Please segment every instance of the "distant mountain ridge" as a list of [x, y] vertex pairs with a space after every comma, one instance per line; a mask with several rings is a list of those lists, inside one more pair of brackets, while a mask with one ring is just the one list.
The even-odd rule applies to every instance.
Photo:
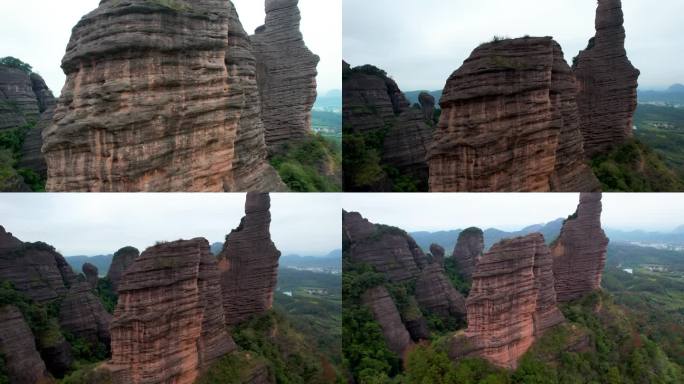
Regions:
[[68, 263], [76, 273], [81, 273], [82, 267], [85, 263], [89, 263], [95, 265], [98, 269], [98, 274], [101, 276], [105, 276], [107, 273], [112, 262], [113, 254], [108, 255], [86, 256], [67, 256], [66, 259]]
[[646, 90], [638, 90], [638, 99], [639, 103], [658, 103], [679, 105], [684, 104], [684, 85], [678, 83], [671, 86], [666, 90], [662, 91]]
[[435, 98], [435, 102], [436, 102], [435, 108], [439, 108], [439, 100], [441, 99], [442, 95], [442, 90], [428, 91], [424, 91], [418, 90], [420, 91], [414, 91], [404, 92], [405, 96], [409, 101], [412, 105], [416, 103], [419, 103], [419, 97], [420, 93], [424, 92], [428, 92], [429, 94]]

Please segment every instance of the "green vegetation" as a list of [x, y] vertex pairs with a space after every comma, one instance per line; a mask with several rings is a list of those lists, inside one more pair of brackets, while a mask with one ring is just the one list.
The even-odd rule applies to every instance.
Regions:
[[637, 128], [635, 135], [640, 141], [652, 148], [654, 152], [658, 153], [671, 168], [677, 172], [680, 178], [684, 178], [684, 109], [667, 106], [661, 106], [640, 104], [636, 110], [634, 123]]
[[451, 282], [454, 287], [466, 297], [467, 297], [471, 287], [471, 282], [467, 281], [462, 275], [459, 271], [454, 257], [446, 257], [444, 263], [447, 276]]
[[32, 74], [33, 70], [32, 66], [14, 57], [8, 56], [9, 57], [0, 58], [0, 66], [2, 66], [19, 69], [27, 73], [28, 74]]
[[21, 150], [26, 137], [29, 131], [35, 127], [35, 123], [31, 123], [24, 126], [0, 131], [0, 191], [6, 190], [11, 191], [16, 190], [20, 185], [24, 184], [28, 185], [31, 190], [37, 192], [45, 192], [45, 181], [40, 176], [30, 169], [23, 168], [19, 168], [18, 164], [21, 158]]
[[216, 363], [205, 373], [198, 379], [197, 384], [241, 384], [246, 382], [251, 378], [253, 373], [257, 372], [264, 369], [271, 373], [268, 367], [268, 361], [261, 357], [248, 352], [235, 352], [222, 358]]
[[67, 375], [62, 380], [58, 380], [58, 384], [111, 384], [113, 380], [109, 371], [105, 369], [98, 369], [99, 363], [82, 363], [76, 362], [74, 371]]
[[11, 282], [4, 281], [0, 283], [0, 306], [9, 305], [13, 305], [19, 309], [34, 335], [47, 334], [54, 331], [52, 320], [58, 316], [58, 311], [59, 303], [57, 302], [45, 305], [37, 303], [15, 289]]
[[339, 113], [327, 111], [314, 110], [312, 113], [312, 129], [317, 133], [324, 137], [334, 141], [339, 148], [341, 146], [342, 128], [342, 115]]
[[300, 143], [286, 146], [281, 153], [273, 156], [271, 162], [278, 172], [283, 180], [293, 192], [339, 192], [342, 188], [340, 181], [342, 156], [339, 144], [318, 134]]
[[668, 192], [684, 190], [684, 181], [670, 170], [660, 156], [647, 146], [635, 139], [631, 140], [607, 154], [598, 156], [592, 159], [591, 166], [606, 192]]

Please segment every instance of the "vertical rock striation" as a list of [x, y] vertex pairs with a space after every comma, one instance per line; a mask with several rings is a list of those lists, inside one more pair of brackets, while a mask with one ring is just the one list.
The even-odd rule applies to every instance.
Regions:
[[305, 44], [300, 28], [301, 15], [298, 6], [298, 0], [265, 0], [266, 23], [258, 28], [252, 38], [257, 64], [257, 75], [262, 107], [262, 115], [266, 131], [266, 142], [270, 151], [278, 151], [285, 144], [308, 137], [312, 133], [311, 122], [311, 111], [317, 96], [316, 87], [317, 65], [321, 59], [309, 50]]
[[111, 328], [112, 345], [112, 359], [108, 365], [115, 383], [165, 383], [192, 384], [200, 372], [219, 357], [235, 350], [235, 345], [224, 327], [224, 317], [220, 302], [220, 290], [219, 277], [215, 259], [210, 252], [209, 244], [204, 238], [162, 244], [146, 249], [126, 272], [119, 286], [119, 298]]
[[223, 306], [227, 325], [236, 325], [252, 317], [263, 313], [272, 307], [274, 291], [277, 281], [277, 272], [279, 259], [281, 254], [271, 239], [270, 232], [270, 195], [261, 193], [248, 193], [245, 208], [245, 215], [241, 221], [240, 226], [227, 235], [223, 249], [218, 256], [218, 265], [221, 272], [220, 280], [223, 297]]
[[466, 312], [465, 299], [454, 287], [447, 276], [443, 266], [440, 262], [433, 261], [422, 270], [416, 281], [415, 290], [415, 297], [420, 307], [429, 313], [444, 318], [462, 318]]
[[557, 307], [551, 256], [541, 234], [536, 233], [523, 237], [501, 241], [493, 246], [491, 250], [482, 257], [473, 276], [473, 284], [467, 302], [468, 327], [464, 335], [456, 336], [452, 341], [451, 357], [467, 355], [478, 355], [501, 367], [515, 368], [519, 360], [537, 338], [547, 329], [564, 321], [564, 317]]
[[462, 191], [549, 191], [553, 190], [592, 191], [600, 187], [598, 182], [585, 162], [575, 104], [576, 91], [572, 72], [564, 60], [560, 46], [549, 37], [512, 39], [487, 43], [476, 48], [460, 69], [452, 74], [446, 84], [440, 104], [443, 110], [428, 156], [431, 190], [435, 192]]
[[464, 230], [459, 234], [458, 239], [453, 252], [453, 257], [460, 273], [466, 280], [470, 281], [479, 261], [483, 254], [484, 248], [484, 234], [481, 229], [472, 227]]
[[140, 254], [138, 249], [129, 246], [119, 249], [114, 255], [109, 269], [107, 275], [107, 279], [110, 281], [114, 291], [118, 291], [118, 286], [120, 281], [128, 267], [130, 267], [139, 256]]
[[281, 190], [284, 186], [266, 160], [263, 127], [255, 113], [259, 109], [253, 58], [248, 52], [250, 47], [231, 2], [226, 0], [155, 2], [140, 0], [121, 1], [103, 0], [97, 9], [84, 17], [75, 27], [62, 64], [67, 80], [54, 114], [53, 124], [43, 132], [44, 151], [48, 165], [47, 189], [53, 191], [192, 191]]
[[605, 266], [607, 247], [609, 241], [601, 227], [602, 197], [601, 193], [582, 193], [580, 197], [580, 202], [575, 213], [566, 220], [557, 239], [551, 246], [551, 252], [553, 256], [553, 267], [555, 278], [555, 288], [559, 301], [564, 302], [580, 298], [590, 292], [600, 288], [602, 273]]
[[82, 338], [92, 345], [96, 345], [100, 343], [106, 346], [110, 345], [110, 331], [111, 315], [107, 313], [101, 302], [92, 292], [91, 286], [86, 282], [78, 282], [73, 285], [67, 293], [61, 302], [59, 315], [60, 325], [63, 329], [74, 335]]
[[403, 323], [401, 317], [393, 300], [386, 288], [383, 286], [378, 286], [367, 291], [362, 295], [362, 302], [371, 312], [374, 318], [380, 325], [387, 345], [390, 350], [402, 358], [407, 350], [413, 345], [409, 333]]
[[633, 116], [637, 106], [637, 89], [640, 72], [629, 61], [625, 48], [626, 33], [623, 26], [624, 22], [621, 0], [599, 0], [595, 20], [596, 35], [589, 41], [588, 48], [580, 52], [575, 61], [573, 69], [579, 84], [578, 104], [581, 120], [581, 127], [586, 155], [590, 157], [606, 152], [623, 143], [633, 135]]
[[19, 127], [33, 121], [37, 121], [40, 115], [39, 101], [33, 87], [33, 83], [30, 74], [20, 69], [8, 67], [0, 65], [0, 130]]
[[433, 121], [434, 117], [435, 107], [435, 98], [430, 94], [426, 92], [421, 92], [418, 99], [423, 112], [423, 116], [425, 121]]
[[24, 319], [21, 313], [16, 307], [10, 305], [0, 306], [0, 353], [3, 357], [5, 361], [5, 366], [10, 383], [17, 384], [26, 384], [51, 383], [52, 380], [41, 357], [36, 349], [34, 337], [28, 325]]

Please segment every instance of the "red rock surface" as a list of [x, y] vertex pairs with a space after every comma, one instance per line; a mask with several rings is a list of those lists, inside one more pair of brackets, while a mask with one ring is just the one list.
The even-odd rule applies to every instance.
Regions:
[[74, 335], [82, 338], [92, 345], [97, 345], [99, 342], [108, 347], [110, 343], [110, 325], [112, 317], [104, 308], [100, 299], [93, 294], [91, 286], [86, 282], [79, 282], [72, 285], [72, 286], [62, 300], [60, 306], [59, 320], [61, 328]]
[[467, 302], [468, 327], [464, 336], [456, 336], [452, 342], [452, 357], [472, 354], [480, 356], [501, 367], [515, 368], [520, 358], [543, 332], [549, 328], [564, 321], [564, 317], [556, 305], [551, 255], [542, 235], [537, 233], [526, 236], [502, 241], [496, 244], [482, 257], [473, 276], [473, 283]]
[[90, 263], [84, 263], [82, 267], [82, 271], [85, 276], [86, 280], [90, 286], [91, 289], [96, 289], [97, 287], [99, 278], [98, 274], [98, 270], [96, 266]]
[[36, 349], [34, 337], [28, 325], [19, 310], [15, 306], [5, 305], [0, 308], [0, 351], [5, 361], [5, 366], [10, 383], [15, 384], [30, 384], [51, 383], [53, 382], [40, 355]]
[[45, 154], [48, 165], [47, 190], [54, 191], [122, 192], [127, 191], [189, 191], [284, 190], [284, 185], [267, 161], [263, 126], [258, 114], [260, 108], [256, 80], [256, 66], [249, 41], [241, 26], [232, 3], [227, 0], [179, 0], [166, 2], [102, 0], [97, 9], [84, 17], [75, 27], [62, 64], [67, 79], [54, 114], [53, 124], [43, 132]]
[[580, 202], [576, 212], [564, 223], [559, 236], [551, 246], [551, 252], [553, 256], [553, 267], [555, 278], [555, 287], [559, 301], [564, 302], [580, 298], [590, 292], [600, 288], [602, 273], [605, 266], [607, 247], [609, 241], [601, 227], [602, 197], [601, 193], [582, 193], [580, 197]]
[[584, 139], [585, 152], [590, 157], [607, 151], [625, 142], [626, 139], [633, 136], [633, 116], [637, 106], [637, 89], [640, 72], [629, 61], [625, 48], [626, 33], [623, 26], [624, 22], [621, 0], [599, 0], [596, 15], [596, 36], [591, 39], [587, 48], [579, 53], [573, 68], [581, 89], [577, 98], [581, 119], [581, 129]]
[[132, 265], [134, 261], [138, 258], [140, 254], [137, 248], [131, 247], [124, 247], [115, 252], [109, 269], [107, 275], [107, 279], [110, 281], [114, 291], [117, 291], [119, 283], [126, 269]]
[[400, 357], [403, 357], [406, 351], [413, 345], [409, 333], [403, 323], [401, 317], [393, 300], [386, 288], [383, 286], [378, 286], [365, 292], [362, 296], [362, 304], [369, 308], [374, 318], [380, 325], [386, 342], [389, 349]]
[[204, 238], [162, 244], [146, 249], [126, 272], [119, 287], [119, 298], [111, 328], [112, 344], [112, 359], [108, 365], [116, 384], [159, 383], [189, 384], [194, 382], [200, 372], [218, 358], [234, 350], [236, 346], [224, 328], [224, 316], [221, 306], [219, 276], [214, 256], [210, 252], [209, 243]]
[[465, 230], [460, 233], [452, 255], [458, 268], [459, 273], [468, 280], [470, 280], [479, 260], [482, 257], [484, 249], [484, 234], [481, 229], [472, 227]]
[[585, 163], [575, 105], [576, 90], [572, 73], [564, 60], [560, 46], [549, 37], [512, 39], [487, 43], [479, 46], [456, 72], [447, 81], [441, 101], [442, 112], [428, 156], [431, 192], [467, 191], [471, 192], [510, 191], [593, 191], [599, 187], [598, 181]]
[[278, 151], [283, 145], [309, 137], [312, 133], [311, 118], [311, 111], [317, 96], [316, 87], [317, 65], [321, 59], [309, 50], [305, 44], [300, 28], [301, 15], [298, 6], [298, 0], [265, 0], [266, 17], [265, 24], [258, 28], [255, 35], [251, 37], [257, 62], [257, 76], [262, 106], [262, 115], [266, 132], [266, 142], [270, 151]]
[[270, 232], [270, 195], [260, 193], [248, 193], [245, 208], [246, 215], [242, 218], [240, 226], [227, 235], [223, 249], [218, 256], [218, 263], [221, 274], [220, 280], [222, 289], [226, 325], [236, 325], [256, 315], [262, 314], [272, 307], [274, 291], [277, 280], [277, 271], [281, 254], [271, 239]]

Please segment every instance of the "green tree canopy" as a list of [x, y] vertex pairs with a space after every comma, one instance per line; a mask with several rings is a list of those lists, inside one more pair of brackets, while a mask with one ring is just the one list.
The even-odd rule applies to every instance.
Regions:
[[32, 74], [33, 70], [32, 66], [14, 57], [9, 56], [0, 59], [0, 65], [12, 68], [16, 68], [22, 70], [28, 74]]

